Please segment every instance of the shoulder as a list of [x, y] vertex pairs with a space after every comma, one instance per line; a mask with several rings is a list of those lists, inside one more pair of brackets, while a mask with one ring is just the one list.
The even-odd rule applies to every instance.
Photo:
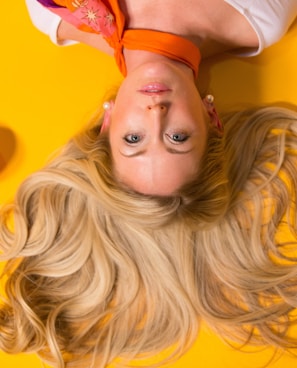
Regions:
[[297, 15], [297, 1], [295, 0], [223, 0], [233, 7], [243, 15], [249, 22], [259, 38], [259, 49], [253, 54], [258, 54], [265, 48], [280, 40], [284, 34], [285, 34]]

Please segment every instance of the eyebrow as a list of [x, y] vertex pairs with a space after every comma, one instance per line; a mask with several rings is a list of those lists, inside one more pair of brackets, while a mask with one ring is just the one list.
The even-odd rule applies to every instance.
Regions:
[[[168, 147], [167, 146], [166, 151], [173, 154], [186, 154], [192, 151], [194, 149], [192, 148], [188, 150], [184, 151], [177, 150], [173, 148]], [[126, 154], [120, 151], [120, 154], [126, 157], [132, 158], [130, 157], [136, 157], [146, 153], [146, 150], [141, 150], [134, 153], [128, 154]]]

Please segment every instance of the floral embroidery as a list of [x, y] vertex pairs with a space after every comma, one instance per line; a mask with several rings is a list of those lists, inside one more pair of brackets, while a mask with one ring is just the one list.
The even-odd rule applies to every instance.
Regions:
[[111, 25], [114, 21], [114, 17], [110, 12], [106, 15], [105, 16], [106, 21], [105, 25], [107, 26], [111, 26]]
[[[37, 0], [45, 6], [49, 7], [53, 12], [59, 15], [64, 19], [78, 28], [82, 27], [85, 31], [84, 25], [89, 28], [88, 32], [91, 29], [97, 33], [101, 33], [105, 37], [111, 37], [116, 31], [117, 27], [115, 17], [111, 12], [108, 7], [103, 1], [99, 0], [69, 0], [65, 1], [65, 6], [59, 5], [55, 3], [55, 0]], [[62, 13], [59, 13], [61, 9]]]
[[99, 12], [98, 8], [97, 10], [94, 10], [92, 7], [91, 9], [85, 8], [83, 11], [83, 13], [86, 15], [81, 19], [85, 19], [87, 20], [89, 25], [92, 26], [92, 24], [96, 24], [94, 25], [99, 26], [97, 20], [99, 17], [98, 12]]
[[103, 2], [96, 0], [73, 0], [73, 6], [75, 3], [75, 9], [72, 14], [79, 20], [90, 27], [96, 32], [101, 33], [105, 36], [109, 37], [115, 30], [115, 21], [114, 16], [104, 4]]

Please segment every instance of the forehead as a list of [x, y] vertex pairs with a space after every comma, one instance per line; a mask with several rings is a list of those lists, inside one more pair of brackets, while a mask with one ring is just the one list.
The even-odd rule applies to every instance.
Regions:
[[154, 155], [147, 155], [135, 157], [125, 157], [120, 154], [113, 158], [114, 162], [114, 173], [118, 180], [129, 187], [138, 192], [146, 194], [165, 195], [170, 195], [177, 191], [182, 186], [188, 182], [193, 180], [197, 174], [199, 169], [199, 158], [195, 152], [191, 152], [185, 155], [178, 155], [164, 152], [164, 154], [159, 157], [154, 157]]

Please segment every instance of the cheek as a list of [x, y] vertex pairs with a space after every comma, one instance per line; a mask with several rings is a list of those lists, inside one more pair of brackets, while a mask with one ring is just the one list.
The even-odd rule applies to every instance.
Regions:
[[125, 132], [127, 124], [127, 118], [126, 113], [120, 106], [115, 104], [111, 113], [109, 121], [109, 140], [112, 147], [115, 146], [119, 147], [120, 143], [122, 143], [122, 137], [126, 134], [123, 132]]
[[202, 104], [202, 100], [200, 95], [195, 85], [191, 85], [183, 91], [184, 98], [187, 102], [191, 107], [196, 109], [201, 110]]
[[110, 147], [111, 152], [112, 160], [115, 161], [117, 156], [119, 153], [119, 149], [121, 141], [121, 136], [116, 125], [114, 125], [114, 122], [112, 122], [109, 127], [108, 134], [108, 136]]

